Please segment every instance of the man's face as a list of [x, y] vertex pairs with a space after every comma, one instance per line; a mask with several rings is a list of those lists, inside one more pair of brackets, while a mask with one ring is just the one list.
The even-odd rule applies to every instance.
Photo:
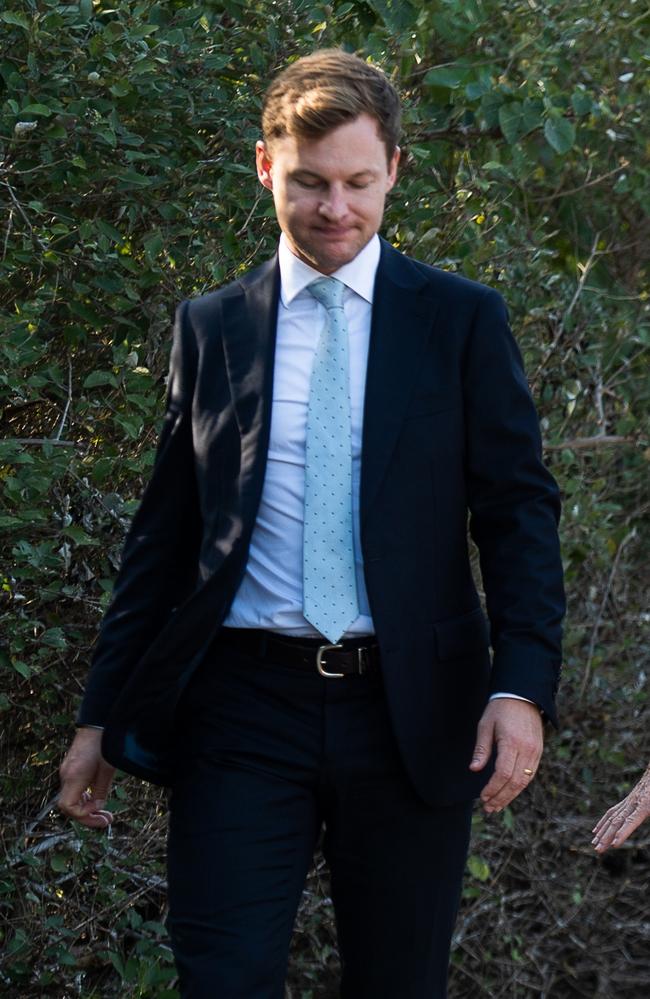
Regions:
[[379, 136], [376, 121], [368, 115], [364, 114], [336, 128], [322, 137], [313, 140], [288, 136], [275, 140], [269, 149], [260, 140], [256, 150], [258, 178], [273, 194], [278, 222], [294, 254], [323, 274], [330, 274], [354, 258], [378, 230], [382, 219], [386, 194], [395, 183], [399, 152], [397, 148], [388, 164], [385, 145]]

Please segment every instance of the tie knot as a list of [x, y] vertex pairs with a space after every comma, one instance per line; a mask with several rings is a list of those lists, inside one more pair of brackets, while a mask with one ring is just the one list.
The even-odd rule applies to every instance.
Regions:
[[322, 277], [309, 284], [307, 288], [311, 295], [327, 309], [342, 308], [343, 293], [345, 285], [337, 279], [330, 277]]

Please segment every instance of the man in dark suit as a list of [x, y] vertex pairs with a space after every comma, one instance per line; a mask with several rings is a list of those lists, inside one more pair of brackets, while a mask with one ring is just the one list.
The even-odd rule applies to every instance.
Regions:
[[[272, 192], [282, 236], [277, 257], [215, 293], [181, 305], [177, 313], [166, 414], [153, 475], [130, 530], [110, 609], [105, 617], [72, 747], [62, 766], [61, 808], [87, 825], [102, 828], [113, 766], [171, 787], [169, 855], [170, 932], [185, 998], [280, 999], [291, 930], [313, 849], [323, 827], [343, 966], [342, 995], [356, 999], [438, 999], [445, 996], [448, 954], [468, 842], [472, 801], [479, 793], [486, 813], [499, 812], [531, 781], [542, 751], [542, 714], [554, 720], [563, 596], [556, 528], [559, 509], [556, 485], [541, 463], [537, 420], [501, 297], [490, 289], [407, 258], [376, 235], [398, 167], [399, 101], [384, 74], [351, 55], [328, 49], [299, 60], [277, 78], [267, 92], [257, 156], [258, 179]], [[490, 636], [471, 575], [467, 542], [467, 514], [480, 553]]]

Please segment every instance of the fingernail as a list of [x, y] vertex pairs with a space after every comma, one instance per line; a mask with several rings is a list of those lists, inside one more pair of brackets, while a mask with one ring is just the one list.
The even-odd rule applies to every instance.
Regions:
[[93, 818], [98, 818], [102, 819], [106, 826], [111, 826], [113, 819], [113, 815], [109, 812], [102, 810], [98, 810], [98, 811], [91, 813]]

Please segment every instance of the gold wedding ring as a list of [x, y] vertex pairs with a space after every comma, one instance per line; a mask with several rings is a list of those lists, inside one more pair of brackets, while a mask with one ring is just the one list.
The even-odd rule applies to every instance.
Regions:
[[532, 776], [534, 772], [533, 770], [528, 768], [524, 768], [523, 773], [527, 776]]

